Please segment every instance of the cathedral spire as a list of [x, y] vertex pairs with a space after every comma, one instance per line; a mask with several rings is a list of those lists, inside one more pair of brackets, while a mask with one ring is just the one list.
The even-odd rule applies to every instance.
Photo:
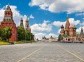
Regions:
[[67, 20], [65, 26], [66, 29], [69, 29], [70, 24], [69, 20], [69, 16], [67, 14]]

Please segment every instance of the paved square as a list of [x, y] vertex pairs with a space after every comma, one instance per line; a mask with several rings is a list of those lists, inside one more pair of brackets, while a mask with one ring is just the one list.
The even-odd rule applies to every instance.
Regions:
[[37, 43], [22, 44], [12, 45], [0, 46], [0, 62], [84, 62], [84, 44], [82, 43], [57, 43], [59, 42], [54, 43], [56, 42], [48, 43], [37, 42]]

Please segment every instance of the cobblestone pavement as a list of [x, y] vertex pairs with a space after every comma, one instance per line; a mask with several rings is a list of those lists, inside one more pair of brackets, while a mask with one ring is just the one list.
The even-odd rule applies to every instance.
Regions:
[[0, 62], [84, 62], [84, 42], [83, 44], [79, 43], [60, 43], [56, 42], [55, 44], [55, 42], [49, 43], [38, 42], [36, 43], [22, 44], [12, 45], [0, 46]]

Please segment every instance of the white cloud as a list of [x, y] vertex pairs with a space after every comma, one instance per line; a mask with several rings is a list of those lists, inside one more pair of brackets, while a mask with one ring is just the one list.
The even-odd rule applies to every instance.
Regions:
[[[76, 20], [73, 18], [69, 18], [69, 21], [71, 25], [76, 25], [80, 24], [80, 20]], [[61, 25], [64, 25], [65, 26], [66, 21], [64, 22], [58, 21], [54, 21], [52, 24], [57, 27], [61, 27]]]
[[78, 25], [80, 22], [80, 20], [75, 20], [74, 18], [70, 18], [69, 21], [70, 23], [74, 25]]
[[49, 21], [45, 21], [41, 24], [33, 24], [31, 27], [32, 32], [50, 32], [52, 29], [52, 25], [47, 22]]
[[76, 0], [78, 1], [74, 0], [30, 0], [32, 1], [28, 4], [31, 6], [39, 6], [41, 9], [50, 11], [51, 12], [65, 12], [65, 11], [69, 13], [74, 12], [79, 12], [84, 11], [83, 7], [84, 9], [84, 3], [83, 5], [84, 0]]
[[57, 33], [60, 34], [61, 29], [59, 29]]
[[82, 22], [81, 21], [80, 26], [84, 26], [84, 22]]
[[58, 21], [54, 21], [53, 24], [54, 26], [61, 27], [63, 25], [65, 25], [65, 22]]
[[4, 16], [4, 9], [2, 9], [4, 8], [0, 9], [0, 21], [2, 21]]
[[29, 17], [29, 19], [34, 19], [34, 16], [31, 14]]
[[[52, 24], [48, 23], [50, 22], [48, 21], [43, 20], [45, 21], [41, 24], [33, 24], [31, 27], [32, 32], [35, 36], [37, 40], [37, 37], [40, 41], [44, 35], [45, 36], [47, 37], [51, 35], [55, 37], [55, 34], [46, 34], [49, 33], [52, 31]], [[44, 34], [44, 32], [45, 32], [45, 33]]]
[[74, 15], [78, 16], [82, 16], [83, 17], [84, 16], [84, 12], [80, 12]]

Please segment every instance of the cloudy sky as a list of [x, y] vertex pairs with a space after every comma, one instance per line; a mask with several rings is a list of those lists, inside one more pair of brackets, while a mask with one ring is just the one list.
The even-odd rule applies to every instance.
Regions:
[[37, 38], [42, 39], [40, 38], [44, 36], [48, 37], [53, 36], [53, 37], [57, 37], [59, 34], [61, 24], [62, 25], [64, 25], [67, 18], [67, 14], [69, 17], [69, 19], [70, 23], [76, 25], [77, 29], [77, 33], [78, 31], [79, 33], [82, 26], [84, 28], [84, 4], [83, 5], [84, 0], [76, 0], [78, 1], [74, 0], [0, 0], [0, 21], [2, 21], [4, 16], [4, 11], [7, 5], [9, 4], [13, 12], [13, 18], [15, 22], [17, 25], [18, 27], [21, 18], [23, 18], [25, 22], [26, 17], [27, 18], [28, 16], [28, 18], [32, 32], [35, 36]]

